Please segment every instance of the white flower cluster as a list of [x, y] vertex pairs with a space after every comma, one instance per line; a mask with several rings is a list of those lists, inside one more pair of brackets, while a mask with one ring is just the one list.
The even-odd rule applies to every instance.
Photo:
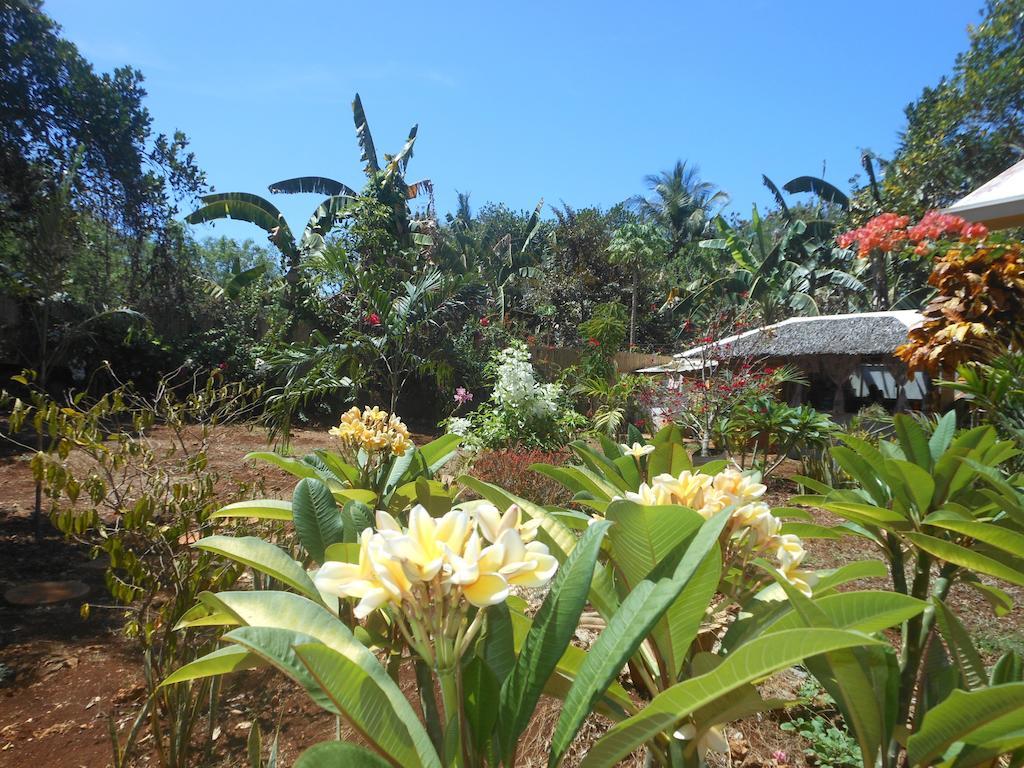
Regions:
[[793, 534], [781, 534], [781, 520], [772, 514], [770, 507], [759, 499], [766, 492], [766, 486], [754, 478], [733, 469], [726, 469], [714, 476], [684, 471], [678, 477], [668, 474], [656, 475], [651, 485], [642, 482], [637, 492], [627, 492], [624, 498], [645, 505], [680, 505], [695, 510], [707, 519], [730, 506], [736, 507], [730, 519], [729, 528], [731, 538], [749, 547], [751, 552], [772, 553], [778, 561], [780, 570], [784, 577], [804, 594], [810, 597], [816, 578], [814, 574], [799, 568], [806, 555], [800, 538]]
[[533, 588], [545, 585], [554, 575], [558, 564], [545, 545], [535, 540], [538, 521], [522, 522], [519, 508], [513, 504], [504, 514], [488, 502], [479, 502], [471, 512], [456, 508], [436, 520], [420, 504], [411, 509], [408, 529], [403, 529], [391, 515], [383, 511], [376, 512], [376, 531], [368, 527], [361, 533], [358, 563], [328, 561], [315, 573], [314, 582], [321, 593], [360, 599], [353, 614], [359, 619], [388, 604], [398, 606], [413, 622], [419, 619], [424, 606], [444, 604], [447, 610], [465, 610], [465, 601], [477, 607], [484, 607], [505, 601], [511, 585]]
[[524, 409], [532, 415], [540, 417], [555, 415], [558, 409], [558, 400], [561, 394], [560, 387], [555, 383], [543, 384], [537, 381], [535, 371], [530, 360], [530, 355], [525, 345], [517, 344], [504, 349], [498, 356], [496, 379], [493, 392], [493, 399], [499, 406], [517, 409]]
[[462, 436], [466, 435], [472, 429], [472, 423], [469, 418], [459, 417], [452, 417], [447, 421], [446, 430], [447, 433]]

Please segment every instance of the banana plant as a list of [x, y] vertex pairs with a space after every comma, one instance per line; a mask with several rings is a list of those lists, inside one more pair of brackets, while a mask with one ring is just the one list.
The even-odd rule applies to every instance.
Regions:
[[[1020, 453], [1011, 441], [1000, 441], [993, 427], [985, 426], [957, 433], [954, 413], [941, 417], [930, 435], [909, 415], [894, 417], [895, 439], [874, 445], [851, 435], [840, 435], [843, 444], [832, 449], [833, 460], [852, 478], [853, 488], [833, 489], [805, 476], [794, 479], [817, 493], [793, 498], [793, 502], [822, 508], [845, 518], [832, 529], [864, 539], [876, 546], [888, 569], [894, 592], [928, 602], [928, 609], [903, 624], [897, 667], [889, 684], [892, 707], [888, 760], [892, 763], [902, 750], [898, 728], [916, 733], [925, 727], [929, 714], [957, 690], [976, 691], [987, 686], [985, 670], [969, 634], [946, 599], [956, 583], [980, 593], [998, 617], [1013, 609], [1013, 599], [1005, 590], [980, 578], [984, 576], [1024, 587], [1024, 500], [1016, 478], [1009, 477], [999, 468]], [[849, 721], [855, 730], [859, 727], [855, 718]]]
[[294, 288], [301, 280], [301, 272], [305, 265], [321, 258], [326, 247], [326, 238], [356, 199], [347, 195], [337, 195], [326, 198], [314, 211], [297, 242], [291, 229], [281, 213], [272, 203], [260, 196], [248, 193], [218, 193], [202, 197], [203, 206], [186, 217], [188, 224], [199, 224], [226, 218], [248, 222], [256, 225], [268, 232], [268, 240], [280, 251], [286, 283]]
[[758, 307], [761, 319], [766, 324], [771, 324], [792, 315], [819, 315], [817, 295], [820, 289], [829, 287], [858, 292], [864, 289], [860, 282], [839, 268], [825, 265], [817, 252], [814, 236], [818, 223], [795, 219], [787, 222], [779, 238], [772, 238], [755, 205], [751, 219], [751, 234], [746, 238], [719, 215], [715, 220], [718, 237], [700, 241], [701, 247], [724, 251], [731, 255], [735, 266], [729, 275], [720, 279], [724, 288], [734, 295], [744, 297], [744, 304]]
[[[433, 183], [428, 179], [410, 183], [405, 180], [406, 169], [411, 158], [418, 130], [417, 124], [411, 128], [406, 141], [397, 154], [383, 156], [384, 163], [380, 162], [360, 96], [357, 92], [352, 104], [353, 118], [367, 181], [366, 192], [392, 208], [391, 227], [396, 238], [404, 244], [429, 244], [428, 236], [414, 233], [424, 227], [425, 221], [409, 220], [408, 201], [424, 193], [429, 196], [428, 218], [433, 210]], [[271, 193], [295, 194], [304, 193], [355, 198], [359, 195], [353, 188], [337, 180], [323, 176], [302, 176], [274, 182], [267, 187]]]

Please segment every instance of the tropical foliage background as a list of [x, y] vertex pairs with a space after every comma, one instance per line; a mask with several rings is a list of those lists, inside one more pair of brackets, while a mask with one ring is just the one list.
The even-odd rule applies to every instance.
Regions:
[[[799, 170], [783, 184], [761, 175], [773, 204], [738, 215], [692, 159], [672, 159], [639, 183], [636, 194], [607, 209], [542, 199], [524, 212], [462, 193], [453, 212], [436, 210], [435, 183], [416, 174], [417, 124], [392, 154], [375, 145], [371, 105], [353, 95], [350, 126], [324, 156], [358, 155], [364, 177], [303, 176], [268, 182], [265, 190], [214, 191], [184, 133], [155, 134], [139, 70], [98, 73], [34, 0], [0, 0], [0, 360], [5, 437], [33, 482], [32, 545], [60, 536], [96, 558], [142, 679], [133, 716], [110, 724], [113, 765], [213, 766], [224, 689], [236, 675], [281, 672], [335, 721], [335, 731], [302, 744], [297, 766], [720, 765], [741, 757], [737, 723], [768, 723], [801, 748], [761, 756], [763, 765], [1024, 766], [1024, 662], [1014, 648], [986, 649], [976, 628], [979, 604], [988, 622], [1011, 621], [1024, 584], [1024, 366], [1021, 361], [1024, 284], [1020, 231], [995, 232], [936, 211], [1020, 159], [1024, 140], [1024, 2], [989, 0], [949, 74], [908, 106], [901, 142], [890, 158], [862, 151], [863, 176], [844, 186]], [[862, 412], [846, 424], [784, 398], [785, 389], [808, 384], [802, 372], [752, 359], [729, 366], [713, 361], [692, 378], [659, 382], [618, 370], [619, 353], [670, 353], [793, 316], [914, 308], [925, 315], [897, 356], [964, 398], [944, 415]], [[257, 768], [279, 764], [279, 739], [249, 722], [244, 759]], [[265, 449], [221, 461], [233, 428], [257, 431]], [[546, 701], [558, 707], [539, 753], [524, 742]], [[254, 239], [211, 238], [208, 225], [227, 218], [251, 225]], [[309, 220], [285, 221], [278, 196], [304, 195]], [[813, 562], [815, 547], [858, 551], [849, 562]], [[796, 672], [798, 688], [773, 689], [772, 680]], [[318, 442], [306, 454], [293, 450], [297, 432]], [[284, 476], [286, 492], [267, 493], [265, 478]], [[241, 465], [258, 467], [246, 482], [228, 483]]]

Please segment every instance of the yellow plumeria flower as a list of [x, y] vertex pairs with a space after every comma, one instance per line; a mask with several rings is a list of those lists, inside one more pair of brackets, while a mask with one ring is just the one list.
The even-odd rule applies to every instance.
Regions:
[[473, 582], [462, 585], [462, 593], [470, 603], [479, 608], [483, 608], [503, 602], [509, 595], [509, 583], [499, 572], [504, 564], [504, 547], [497, 542], [483, 549], [477, 561], [477, 577]]
[[488, 502], [484, 502], [477, 505], [474, 509], [474, 518], [478, 530], [486, 541], [493, 544], [507, 530], [517, 530], [524, 542], [533, 541], [540, 526], [540, 520], [534, 519], [523, 522], [520, 508], [513, 503], [504, 513], [500, 512], [496, 506]]
[[816, 584], [818, 580], [818, 575], [812, 572], [800, 569], [795, 569], [788, 571], [783, 569], [782, 574], [787, 581], [807, 597], [813, 596], [813, 588]]
[[625, 492], [625, 499], [629, 500], [642, 505], [652, 506], [669, 504], [673, 503], [671, 496], [667, 493], [663, 487], [656, 484], [652, 486], [642, 482], [636, 492], [629, 491]]
[[735, 499], [735, 503], [741, 503], [759, 498], [766, 492], [767, 486], [758, 482], [752, 477], [732, 468], [728, 468], [714, 476], [712, 484], [714, 488]]
[[646, 445], [635, 441], [632, 445], [624, 444], [619, 444], [625, 455], [631, 455], [639, 463], [643, 457], [655, 451], [656, 446], [652, 445]]
[[[389, 602], [397, 602], [401, 600], [403, 587], [407, 590], [409, 585], [400, 578], [392, 579], [389, 570], [379, 568], [377, 560], [371, 551], [375, 538], [371, 529], [366, 529], [361, 533], [359, 559], [357, 563], [348, 563], [332, 561], [325, 562], [313, 577], [314, 583], [320, 592], [339, 597], [351, 597], [360, 599], [354, 611], [356, 618], [364, 618], [372, 612]], [[385, 571], [386, 577], [381, 579], [381, 570]]]
[[753, 533], [753, 545], [758, 546], [768, 546], [777, 545], [777, 537], [781, 528], [781, 521], [771, 512], [771, 508], [763, 502], [756, 502], [739, 508], [732, 516], [730, 523], [734, 536], [738, 537], [748, 530]]
[[712, 483], [713, 478], [711, 476], [685, 470], [677, 477], [670, 474], [662, 474], [654, 477], [654, 485], [671, 498], [670, 503], [679, 504], [697, 510], [704, 506], [704, 492]]

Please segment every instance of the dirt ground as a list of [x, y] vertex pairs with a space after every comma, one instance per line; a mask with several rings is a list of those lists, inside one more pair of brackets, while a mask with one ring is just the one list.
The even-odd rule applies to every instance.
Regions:
[[[104, 588], [102, 564], [90, 560], [87, 548], [67, 542], [47, 524], [43, 541], [36, 543], [32, 534], [33, 483], [25, 454], [0, 458], [0, 592], [22, 582], [74, 579], [89, 585], [90, 618], [80, 616], [81, 601], [26, 608], [0, 601], [0, 766], [7, 768], [98, 768], [112, 764], [109, 730], [111, 721], [122, 733], [129, 727], [143, 692], [137, 647], [122, 635], [123, 613], [112, 606]], [[265, 740], [280, 727], [280, 766], [290, 766], [303, 749], [334, 734], [334, 718], [311, 703], [304, 693], [282, 676], [267, 670], [228, 676], [212, 754], [203, 767], [247, 766], [245, 743], [252, 721], [259, 721]], [[274, 467], [246, 465], [239, 460], [248, 451], [265, 449], [263, 433], [234, 425], [219, 429], [210, 452], [211, 466], [232, 481], [262, 481], [268, 497], [287, 498], [295, 479]], [[744, 721], [729, 729], [734, 765], [804, 765], [801, 738], [779, 730], [779, 715], [770, 714]], [[1010, 647], [1024, 651], [1024, 614], [1018, 606], [1010, 616], [995, 621], [983, 600], [963, 591], [953, 594], [959, 610], [991, 660]], [[841, 541], [809, 541], [809, 566], [828, 567], [876, 556], [868, 543], [848, 537]], [[559, 714], [556, 702], [544, 700], [523, 740], [523, 766], [544, 765], [547, 741]], [[299, 455], [324, 443], [324, 432], [299, 430], [293, 437], [292, 451]], [[797, 674], [773, 677], [774, 694], [792, 696], [801, 683]], [[773, 482], [769, 501], [781, 505], [792, 491], [784, 480]], [[577, 754], [606, 727], [596, 720], [587, 723]], [[156, 765], [155, 756], [144, 753], [137, 765]], [[861, 588], [887, 588], [885, 582], [854, 584]], [[1019, 607], [1024, 600], [1024, 590], [1010, 590]]]

